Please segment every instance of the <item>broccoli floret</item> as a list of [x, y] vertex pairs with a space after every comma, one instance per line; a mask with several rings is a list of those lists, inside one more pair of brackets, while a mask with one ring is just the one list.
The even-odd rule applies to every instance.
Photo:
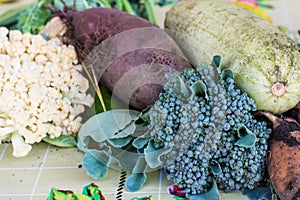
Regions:
[[237, 132], [233, 129], [229, 131], [223, 131], [221, 141], [218, 148], [213, 157], [221, 166], [222, 170], [216, 177], [218, 184], [219, 189], [227, 192], [236, 190], [240, 190], [244, 188], [252, 189], [258, 186], [259, 182], [263, 180], [265, 173], [265, 163], [267, 147], [267, 140], [271, 131], [272, 130], [268, 129], [265, 122], [260, 122], [253, 119], [249, 122], [245, 124], [249, 129], [256, 137], [256, 141], [254, 146], [250, 148], [237, 145], [236, 142], [239, 138]]
[[[226, 191], [240, 190], [244, 188], [255, 188], [264, 177], [267, 145], [267, 140], [271, 131], [265, 122], [257, 121], [253, 116], [253, 111], [256, 111], [256, 106], [254, 101], [245, 93], [236, 88], [232, 72], [228, 69], [221, 71], [218, 63], [214, 63], [210, 66], [204, 62], [201, 66], [196, 69], [187, 69], [181, 73], [177, 73], [167, 76], [168, 82], [165, 86], [165, 92], [161, 94], [159, 99], [149, 111], [150, 123], [149, 127], [152, 140], [156, 148], [171, 148], [171, 152], [161, 157], [168, 178], [181, 188], [185, 188], [186, 192], [190, 194], [200, 194], [206, 192], [211, 188], [213, 180], [216, 180], [219, 189]], [[218, 56], [213, 59], [218, 61]]]

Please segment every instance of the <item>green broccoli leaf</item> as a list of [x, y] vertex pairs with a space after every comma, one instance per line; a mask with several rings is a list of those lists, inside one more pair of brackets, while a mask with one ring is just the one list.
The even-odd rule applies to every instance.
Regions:
[[151, 137], [146, 137], [148, 138], [137, 138], [133, 140], [132, 144], [135, 148], [140, 149], [142, 148], [149, 142], [150, 138]]
[[243, 189], [242, 192], [243, 195], [247, 196], [248, 199], [251, 200], [263, 199], [268, 200], [276, 200], [278, 199], [276, 193], [272, 190], [274, 190], [271, 185], [270, 183], [261, 183], [259, 186], [253, 189]]
[[252, 147], [254, 146], [256, 141], [256, 137], [247, 127], [243, 126], [242, 126], [238, 128], [238, 135], [241, 139], [238, 140], [235, 144], [240, 146], [247, 147]]
[[160, 167], [161, 163], [160, 157], [165, 154], [169, 153], [172, 149], [170, 148], [164, 148], [157, 149], [153, 146], [153, 142], [149, 142], [147, 148], [144, 150], [145, 154], [145, 158], [147, 162], [147, 164], [152, 168]]
[[107, 172], [108, 172], [108, 168], [110, 161], [110, 157], [109, 153], [108, 153], [103, 150], [99, 151], [100, 150], [88, 150], [85, 154], [82, 160], [82, 166], [86, 169], [86, 173], [90, 176], [96, 179], [100, 179], [106, 176]]
[[215, 175], [219, 175], [220, 174], [222, 170], [220, 165], [217, 161], [213, 160], [211, 166], [210, 167], [212, 171], [213, 174]]
[[127, 179], [126, 184], [126, 189], [131, 192], [137, 191], [138, 190], [143, 186], [146, 181], [147, 176], [146, 176], [145, 172], [147, 164], [144, 157], [142, 156], [140, 156], [137, 161], [135, 166], [133, 170], [133, 174]]
[[203, 98], [208, 99], [207, 89], [206, 85], [203, 83], [204, 82], [200, 80], [196, 82], [191, 86], [191, 89], [193, 93], [194, 94], [199, 97], [205, 97]]
[[[138, 118], [140, 112], [129, 110], [112, 110], [95, 115], [83, 124], [79, 131], [77, 139], [77, 146], [81, 151], [86, 151], [89, 145], [91, 137], [95, 142], [100, 143], [112, 138], [118, 132], [123, 129], [134, 120]], [[130, 136], [130, 133], [126, 134]]]
[[115, 147], [119, 147], [120, 148], [125, 146], [129, 144], [130, 140], [131, 142], [133, 138], [132, 136], [126, 136], [128, 137], [120, 138], [113, 138], [108, 140], [109, 143]]

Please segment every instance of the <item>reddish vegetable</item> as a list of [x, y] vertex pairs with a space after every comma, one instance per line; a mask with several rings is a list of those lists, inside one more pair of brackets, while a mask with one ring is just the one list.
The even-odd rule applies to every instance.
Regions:
[[181, 71], [188, 67], [192, 67], [177, 45], [165, 32], [146, 20], [115, 9], [103, 8], [93, 8], [82, 11], [76, 11], [66, 7], [64, 11], [59, 9], [56, 13], [64, 22], [67, 26], [67, 31], [65, 35], [69, 44], [74, 45], [80, 61], [84, 63], [88, 68], [92, 66], [100, 83], [112, 91], [118, 98], [134, 107], [138, 109], [143, 109], [152, 104], [157, 100], [159, 95], [163, 90], [163, 86], [166, 82], [165, 73], [176, 70]]
[[300, 195], [300, 124], [295, 120], [291, 118], [287, 118], [283, 119], [277, 117], [269, 113], [263, 113], [273, 124], [273, 132], [271, 137], [269, 140], [269, 150], [267, 156], [267, 164], [268, 170], [270, 177], [271, 182], [276, 192], [280, 199], [287, 200], [294, 200], [299, 199]]

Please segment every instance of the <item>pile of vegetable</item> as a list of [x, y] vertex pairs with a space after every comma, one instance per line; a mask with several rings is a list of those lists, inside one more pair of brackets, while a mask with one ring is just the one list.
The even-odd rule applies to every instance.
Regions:
[[[101, 178], [105, 176], [112, 160], [117, 160], [121, 167], [130, 170], [133, 174], [127, 181], [126, 187], [130, 191], [135, 191], [141, 187], [146, 180], [145, 170], [148, 168], [153, 169], [160, 167], [164, 169], [168, 178], [181, 188], [184, 188], [188, 196], [196, 198], [207, 195], [211, 198], [218, 196], [217, 185], [220, 190], [227, 192], [245, 189], [254, 189], [265, 178], [267, 142], [271, 131], [267, 126], [266, 122], [256, 120], [253, 115], [256, 106], [253, 100], [236, 88], [231, 70], [220, 71], [220, 57], [215, 56], [212, 67], [204, 63], [196, 69], [189, 68], [180, 73], [169, 74], [165, 90], [153, 106], [139, 114], [133, 111], [113, 110], [90, 118], [83, 126], [78, 135], [78, 148], [86, 152], [82, 162], [89, 175], [96, 178]], [[93, 142], [101, 143], [102, 149], [87, 149]], [[94, 167], [95, 165], [101, 166], [97, 171]], [[97, 173], [100, 168], [102, 173]]]
[[[15, 150], [14, 155], [23, 156], [32, 148], [29, 144], [65, 135], [77, 136], [77, 147], [85, 153], [82, 164], [89, 176], [100, 180], [106, 175], [110, 167], [124, 170], [130, 173], [125, 185], [128, 191], [137, 191], [145, 184], [148, 171], [163, 169], [168, 179], [174, 181], [174, 187], [169, 189], [184, 198], [197, 199], [220, 199], [219, 191], [226, 192], [240, 191], [251, 199], [263, 198], [274, 199], [273, 188], [281, 199], [291, 199], [299, 197], [299, 165], [290, 161], [299, 159], [299, 107], [295, 105], [300, 101], [300, 53], [297, 44], [288, 35], [270, 23], [265, 15], [258, 16], [225, 0], [182, 0], [174, 5], [166, 15], [165, 26], [169, 29], [166, 33], [154, 24], [153, 5], [158, 1], [52, 1], [40, 0], [21, 14], [17, 28], [26, 32], [40, 32], [41, 36], [12, 31], [2, 28], [0, 48], [3, 58], [0, 62], [2, 80], [1, 85], [0, 122], [0, 140], [11, 139]], [[82, 125], [79, 114], [84, 112], [84, 105], [91, 106], [94, 100], [88, 93], [89, 83], [88, 78], [96, 93], [95, 105], [102, 108]], [[126, 103], [122, 110], [112, 107], [116, 99]], [[56, 27], [60, 30], [53, 35], [43, 27]], [[16, 141], [20, 141], [26, 151], [18, 151]], [[280, 180], [284, 174], [287, 178], [283, 185]], [[53, 25], [45, 25], [52, 18]], [[285, 167], [281, 167], [281, 162], [287, 163]], [[44, 17], [35, 22], [39, 15]], [[288, 154], [284, 159], [280, 154]], [[87, 78], [83, 77], [84, 68]]]

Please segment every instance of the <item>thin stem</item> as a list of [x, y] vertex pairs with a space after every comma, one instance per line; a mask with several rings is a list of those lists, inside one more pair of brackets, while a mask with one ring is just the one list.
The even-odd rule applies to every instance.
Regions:
[[135, 15], [136, 15], [136, 14], [131, 5], [129, 1], [127, 0], [122, 0], [122, 2], [124, 6], [125, 11], [130, 14]]
[[148, 15], [149, 21], [155, 24], [156, 25], [158, 25], [158, 22], [155, 10], [155, 4], [154, 0], [144, 0], [145, 7]]
[[84, 63], [82, 63], [82, 65], [88, 77], [92, 84], [99, 99], [104, 112], [106, 112], [107, 111], [103, 98], [101, 91], [98, 85], [97, 79], [96, 78], [95, 73], [92, 67], [91, 68], [93, 76], [94, 77], [92, 77]]
[[111, 8], [111, 4], [106, 0], [100, 0], [96, 2], [100, 3], [99, 4], [107, 8]]
[[123, 8], [123, 5], [122, 0], [116, 0], [117, 9], [120, 10], [124, 9]]

